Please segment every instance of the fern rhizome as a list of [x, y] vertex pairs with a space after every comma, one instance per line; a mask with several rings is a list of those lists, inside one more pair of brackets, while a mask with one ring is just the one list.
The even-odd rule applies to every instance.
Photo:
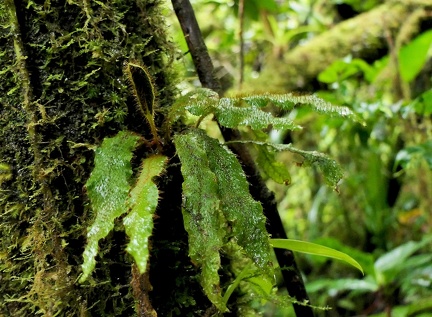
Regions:
[[[293, 110], [295, 106], [310, 107], [313, 111], [333, 116], [356, 119], [350, 108], [335, 106], [313, 95], [277, 94], [266, 94], [245, 96], [234, 98], [219, 98], [218, 94], [208, 89], [198, 89], [179, 98], [166, 115], [161, 129], [166, 131], [183, 118], [192, 115], [197, 117], [195, 125], [174, 133], [170, 142], [174, 143], [180, 162], [184, 181], [182, 187], [184, 200], [182, 207], [184, 226], [188, 234], [190, 259], [193, 264], [201, 269], [200, 280], [204, 293], [220, 312], [228, 311], [227, 300], [241, 277], [259, 275], [271, 285], [275, 284], [270, 239], [265, 227], [266, 222], [261, 204], [252, 198], [246, 177], [236, 157], [226, 145], [207, 135], [205, 131], [198, 127], [203, 118], [212, 115], [221, 126], [232, 128], [244, 127], [252, 131], [253, 140], [234, 141], [250, 143], [257, 152], [257, 162], [265, 173], [279, 183], [289, 184], [290, 177], [286, 166], [275, 160], [275, 152], [288, 151], [301, 155], [307, 165], [315, 164], [320, 168], [327, 183], [335, 189], [342, 176], [342, 171], [337, 163], [322, 153], [297, 149], [290, 144], [275, 144], [268, 142], [264, 129], [292, 130], [302, 128], [287, 117], [277, 117], [262, 109], [270, 103], [286, 112]], [[143, 137], [128, 131], [121, 131], [115, 136], [104, 140], [95, 152], [95, 166], [86, 184], [87, 191], [95, 217], [93, 224], [88, 228], [87, 243], [83, 256], [81, 283], [87, 280], [94, 269], [99, 241], [107, 236], [114, 226], [114, 220], [122, 215], [124, 228], [129, 240], [126, 250], [133, 258], [140, 274], [145, 274], [149, 258], [149, 240], [152, 234], [154, 213], [161, 198], [154, 177], [162, 175], [170, 159], [163, 155], [163, 148], [143, 159], [140, 169], [134, 173], [131, 164], [134, 151], [139, 144], [143, 144]], [[138, 63], [127, 63], [125, 70], [140, 110], [148, 122], [153, 137], [157, 139], [157, 128], [153, 119], [155, 91], [148, 69]], [[221, 252], [228, 254], [241, 254], [244, 265], [235, 281], [226, 289], [221, 285], [219, 273], [221, 266]], [[264, 292], [262, 286], [255, 285], [263, 297], [271, 295], [269, 291]]]

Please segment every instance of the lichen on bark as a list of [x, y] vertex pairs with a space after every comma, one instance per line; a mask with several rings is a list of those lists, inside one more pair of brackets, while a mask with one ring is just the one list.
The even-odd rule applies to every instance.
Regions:
[[[120, 130], [130, 130], [149, 136], [147, 123], [137, 111], [122, 72], [124, 61], [135, 60], [145, 64], [154, 78], [160, 112], [155, 117], [160, 122], [164, 108], [171, 105], [175, 95], [174, 76], [171, 66], [173, 50], [166, 36], [160, 1], [156, 0], [126, 1], [122, 0], [96, 1], [81, 0], [21, 1], [5, 0], [0, 4], [0, 165], [10, 172], [0, 183], [0, 302], [0, 315], [13, 316], [29, 316], [34, 314], [68, 316], [134, 316], [134, 293], [131, 286], [131, 262], [124, 252], [125, 236], [115, 230], [101, 245], [97, 268], [90, 283], [83, 285], [77, 283], [86, 233], [92, 215], [83, 186], [92, 169], [94, 155], [90, 145], [100, 144], [104, 137], [113, 135]], [[153, 244], [154, 259], [151, 271], [157, 284], [165, 276], [176, 276], [178, 285], [192, 284], [196, 272], [188, 265], [185, 233], [175, 225], [181, 215], [181, 176], [161, 181], [161, 187], [167, 193], [171, 193], [170, 202], [161, 204], [159, 228], [155, 232], [156, 237], [163, 236], [167, 226], [171, 232], [163, 242]], [[165, 311], [179, 309], [197, 302], [185, 289], [175, 294], [183, 300], [177, 302], [172, 290], [156, 285], [152, 294], [156, 309], [166, 304]], [[159, 265], [167, 256], [178, 262], [167, 272], [158, 273]], [[161, 218], [171, 213], [171, 219]], [[168, 245], [167, 250], [158, 251]]]

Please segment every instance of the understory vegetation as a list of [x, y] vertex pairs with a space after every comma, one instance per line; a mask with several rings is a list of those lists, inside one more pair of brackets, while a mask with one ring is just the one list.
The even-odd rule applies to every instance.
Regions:
[[0, 6], [0, 316], [291, 316], [302, 317], [325, 316], [432, 317], [432, 39], [432, 3], [428, 0], [202, 0], [188, 1], [172, 0], [171, 4], [153, 0], [65, 1], [1, 1]]

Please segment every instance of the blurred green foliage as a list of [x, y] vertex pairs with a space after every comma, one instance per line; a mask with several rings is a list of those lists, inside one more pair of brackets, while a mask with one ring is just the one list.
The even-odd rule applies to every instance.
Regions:
[[[289, 166], [290, 184], [288, 188], [269, 179], [268, 184], [276, 193], [289, 237], [320, 243], [349, 254], [361, 264], [367, 273], [365, 279], [354, 271], [327, 260], [304, 256], [298, 257], [314, 305], [331, 306], [332, 310], [316, 311], [318, 316], [348, 316], [377, 313], [398, 316], [430, 316], [432, 309], [428, 303], [432, 295], [432, 265], [430, 260], [431, 244], [426, 235], [431, 229], [430, 207], [432, 203], [432, 88], [431, 29], [430, 8], [425, 1], [394, 1], [390, 3], [410, 6], [410, 17], [393, 31], [382, 30], [386, 48], [372, 56], [359, 57], [354, 46], [351, 54], [328, 64], [313, 82], [317, 96], [333, 103], [346, 106], [359, 116], [364, 125], [349, 120], [319, 116], [309, 109], [296, 107], [287, 115], [282, 111], [274, 110], [279, 116], [294, 120], [308, 129], [295, 131], [268, 130], [273, 142], [294, 143], [301, 149], [315, 149], [327, 153], [344, 167], [345, 177], [339, 185], [339, 193], [327, 188], [318, 172], [311, 172], [295, 167], [302, 163], [298, 157], [282, 152], [277, 156]], [[255, 0], [245, 5], [245, 74], [248, 91], [273, 91], [273, 87], [278, 87], [277, 76], [266, 81], [264, 86], [255, 86], [246, 79], [260, 78], [262, 69], [277, 65], [273, 73], [292, 66], [284, 64], [284, 57], [292, 49], [324, 34], [342, 21], [381, 8], [384, 1], [337, 0], [331, 1], [309, 0], [275, 1], [261, 1]], [[223, 81], [230, 77], [232, 94], [239, 71], [239, 22], [237, 14], [238, 1], [197, 1], [193, 3], [209, 49]], [[293, 316], [292, 311], [269, 304], [263, 314], [267, 316]], [[197, 85], [191, 62], [184, 58], [184, 64], [192, 85]], [[390, 258], [395, 269], [380, 270], [380, 264]], [[365, 38], [371, 26], [365, 23], [357, 26], [364, 29]], [[341, 40], [351, 37], [350, 33], [341, 33]]]

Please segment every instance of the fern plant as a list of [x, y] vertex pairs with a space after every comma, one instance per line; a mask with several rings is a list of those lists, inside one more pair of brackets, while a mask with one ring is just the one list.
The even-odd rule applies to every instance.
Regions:
[[[184, 201], [182, 207], [184, 226], [188, 234], [190, 259], [201, 271], [200, 280], [204, 293], [220, 312], [228, 311], [227, 301], [240, 280], [254, 272], [272, 283], [275, 269], [272, 263], [272, 247], [286, 248], [309, 253], [328, 256], [343, 260], [361, 269], [357, 262], [342, 252], [304, 242], [289, 240], [271, 240], [266, 230], [262, 206], [251, 197], [246, 177], [238, 160], [226, 145], [209, 136], [199, 126], [203, 118], [213, 115], [220, 125], [231, 128], [244, 127], [254, 131], [255, 139], [239, 141], [253, 144], [258, 150], [258, 162], [268, 176], [282, 183], [289, 183], [289, 173], [284, 165], [276, 161], [274, 153], [280, 151], [289, 151], [303, 156], [307, 165], [316, 164], [321, 170], [327, 183], [335, 189], [342, 176], [342, 171], [337, 163], [322, 153], [297, 149], [291, 145], [269, 143], [263, 130], [271, 126], [276, 129], [290, 130], [302, 128], [289, 119], [276, 117], [262, 109], [270, 103], [289, 112], [297, 105], [310, 107], [317, 112], [356, 120], [354, 115], [347, 107], [336, 107], [315, 96], [287, 94], [268, 94], [244, 96], [233, 98], [221, 98], [214, 92], [208, 89], [199, 89], [178, 99], [166, 115], [162, 130], [171, 131], [173, 126], [186, 115], [191, 114], [198, 117], [194, 125], [185, 128], [180, 132], [168, 133], [165, 142], [173, 142], [181, 163], [181, 170], [184, 180], [182, 188]], [[114, 226], [114, 220], [122, 215], [124, 228], [129, 240], [126, 250], [133, 258], [140, 273], [146, 273], [149, 257], [149, 246], [153, 225], [153, 217], [159, 200], [165, 198], [158, 191], [154, 178], [162, 175], [170, 159], [162, 154], [164, 150], [156, 131], [156, 126], [153, 118], [154, 106], [154, 88], [148, 71], [136, 62], [127, 64], [126, 69], [139, 109], [149, 124], [153, 139], [150, 145], [157, 144], [156, 154], [151, 154], [142, 160], [141, 167], [135, 176], [130, 162], [137, 146], [146, 142], [142, 136], [126, 131], [121, 131], [114, 137], [105, 139], [95, 152], [95, 166], [86, 185], [94, 216], [94, 223], [89, 227], [80, 282], [87, 280], [94, 269], [99, 241], [107, 236]], [[218, 272], [221, 268], [221, 252], [228, 253], [235, 249], [247, 263], [235, 280], [224, 292]], [[267, 290], [264, 295], [271, 296]]]

